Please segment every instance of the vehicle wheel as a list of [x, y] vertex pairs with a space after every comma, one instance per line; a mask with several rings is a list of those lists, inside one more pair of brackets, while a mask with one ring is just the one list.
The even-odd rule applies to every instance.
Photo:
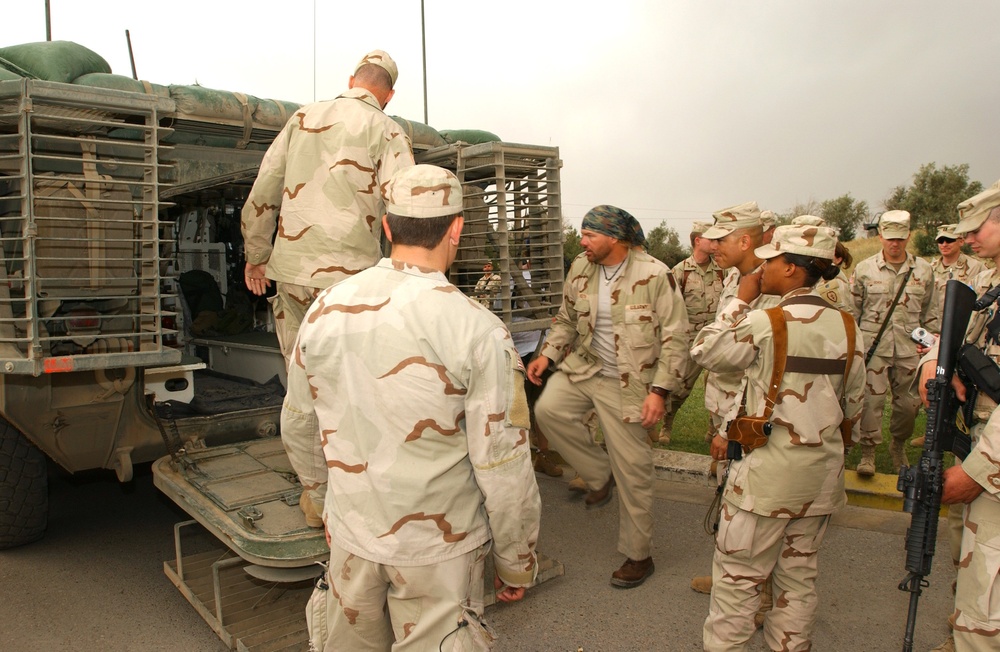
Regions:
[[48, 505], [46, 457], [16, 428], [0, 417], [0, 550], [14, 547], [35, 541], [42, 537], [46, 528]]

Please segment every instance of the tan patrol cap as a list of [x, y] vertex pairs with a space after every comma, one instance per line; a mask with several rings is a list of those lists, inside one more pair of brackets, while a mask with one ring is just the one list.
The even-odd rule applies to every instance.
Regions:
[[774, 211], [769, 210], [765, 210], [760, 213], [761, 224], [764, 231], [767, 231], [776, 226], [776, 221], [777, 217]]
[[980, 193], [960, 203], [957, 207], [960, 219], [955, 229], [956, 235], [961, 236], [969, 232], [979, 229], [986, 220], [993, 208], [1000, 206], [1000, 180], [997, 183]]
[[837, 242], [836, 232], [830, 227], [823, 226], [789, 224], [776, 228], [771, 242], [755, 249], [754, 253], [760, 259], [770, 259], [782, 254], [789, 253], [832, 260]]
[[387, 184], [385, 195], [387, 212], [396, 216], [415, 218], [431, 218], [460, 214], [463, 209], [463, 192], [457, 177], [450, 171], [437, 166], [422, 164], [405, 168], [396, 172]]
[[376, 65], [382, 68], [389, 74], [392, 86], [394, 86], [398, 77], [398, 69], [394, 60], [384, 50], [373, 50], [364, 56], [355, 67], [354, 71], [355, 75], [363, 65], [370, 64]]
[[713, 240], [722, 238], [736, 230], [761, 226], [760, 211], [755, 200], [720, 210], [712, 214], [715, 220], [713, 226], [705, 231], [702, 237]]
[[908, 237], [910, 230], [910, 213], [903, 210], [893, 210], [885, 212], [880, 216], [878, 230], [880, 235], [887, 239], [902, 239]]
[[938, 228], [935, 240], [945, 239], [956, 240], [963, 236], [956, 235], [955, 230], [958, 224], [945, 224], [947, 225], [942, 225]]
[[803, 226], [826, 226], [826, 223], [824, 219], [820, 217], [812, 215], [801, 215], [791, 219], [791, 224]]
[[692, 223], [691, 233], [698, 235], [704, 234], [712, 225], [710, 222], [696, 221]]

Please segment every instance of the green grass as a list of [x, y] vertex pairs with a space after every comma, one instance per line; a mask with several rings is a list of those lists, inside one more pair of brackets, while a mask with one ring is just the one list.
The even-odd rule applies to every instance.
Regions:
[[[660, 448], [703, 454], [709, 454], [709, 445], [704, 439], [709, 423], [708, 413], [704, 406], [704, 372], [693, 389], [691, 394], [677, 413], [672, 430], [671, 442], [668, 446], [656, 445]], [[876, 470], [880, 473], [894, 473], [889, 452], [891, 437], [889, 433], [890, 403], [891, 399], [887, 399], [885, 411], [883, 415], [883, 443], [876, 448]], [[855, 469], [861, 455], [860, 447], [855, 446], [847, 457], [845, 464], [848, 469]], [[926, 415], [921, 408], [916, 420], [914, 436], [920, 436], [924, 433], [926, 425]], [[916, 463], [920, 456], [922, 450], [907, 446], [905, 452], [911, 465]], [[953, 463], [953, 456], [947, 453], [945, 462], [948, 467]]]

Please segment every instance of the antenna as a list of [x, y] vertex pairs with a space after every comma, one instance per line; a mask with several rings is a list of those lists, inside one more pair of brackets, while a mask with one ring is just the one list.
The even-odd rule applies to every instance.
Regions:
[[130, 37], [130, 33], [128, 29], [126, 29], [125, 32], [127, 43], [130, 62], [131, 64], [132, 76], [134, 80], [138, 80], [136, 69], [135, 62], [132, 45]]

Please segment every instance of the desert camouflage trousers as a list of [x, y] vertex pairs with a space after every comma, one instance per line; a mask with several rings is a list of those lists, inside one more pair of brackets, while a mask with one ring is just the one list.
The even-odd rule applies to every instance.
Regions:
[[984, 492], [966, 507], [954, 612], [951, 617], [955, 647], [959, 652], [996, 650], [1000, 648], [1000, 501]]
[[[577, 382], [570, 381], [565, 373], [557, 371], [548, 380], [545, 388], [535, 407], [538, 423], [547, 436], [551, 445], [581, 477], [592, 490], [601, 489], [613, 474], [616, 483], [619, 505], [619, 528], [618, 551], [634, 560], [643, 560], [650, 556], [653, 525], [653, 462], [646, 429], [639, 423], [625, 423], [622, 419], [621, 393], [618, 379], [599, 376]], [[589, 410], [595, 410], [603, 433], [607, 452], [596, 442], [584, 420]]]
[[873, 356], [867, 369], [864, 404], [860, 422], [860, 443], [865, 446], [876, 446], [882, 443], [882, 422], [887, 393], [891, 390], [892, 395], [890, 425], [890, 432], [894, 440], [905, 442], [912, 436], [916, 416], [921, 402], [914, 383], [918, 361], [918, 357], [888, 358]]
[[685, 360], [685, 370], [680, 389], [676, 392], [672, 392], [668, 399], [667, 410], [665, 419], [670, 426], [672, 426], [674, 416], [690, 394], [702, 371], [702, 367], [693, 361], [689, 354]]
[[764, 517], [735, 507], [727, 502], [723, 506], [713, 563], [713, 583], [709, 613], [703, 628], [703, 650], [714, 652], [743, 650], [755, 631], [754, 617], [760, 604], [762, 587], [769, 574], [773, 577], [774, 607], [767, 614], [764, 624], [764, 640], [771, 650], [794, 651], [809, 650], [818, 602], [815, 586], [817, 574], [817, 555], [830, 520], [830, 515], [788, 519]]
[[422, 652], [430, 650], [463, 651], [483, 651], [491, 649], [496, 638], [492, 629], [481, 620], [484, 608], [484, 577], [485, 559], [491, 548], [490, 543], [457, 557], [434, 564], [417, 566], [393, 566], [368, 561], [345, 551], [333, 542], [331, 546], [327, 608], [327, 633], [325, 652], [348, 650], [355, 652]]
[[[275, 328], [280, 348], [287, 367], [292, 354], [300, 326], [309, 307], [321, 289], [280, 282], [276, 282], [276, 294], [268, 299], [275, 318]], [[282, 433], [282, 442], [291, 465], [297, 474], [302, 485], [304, 499], [312, 499], [317, 514], [322, 514], [328, 478], [328, 470], [320, 448], [312, 441], [296, 441]]]

